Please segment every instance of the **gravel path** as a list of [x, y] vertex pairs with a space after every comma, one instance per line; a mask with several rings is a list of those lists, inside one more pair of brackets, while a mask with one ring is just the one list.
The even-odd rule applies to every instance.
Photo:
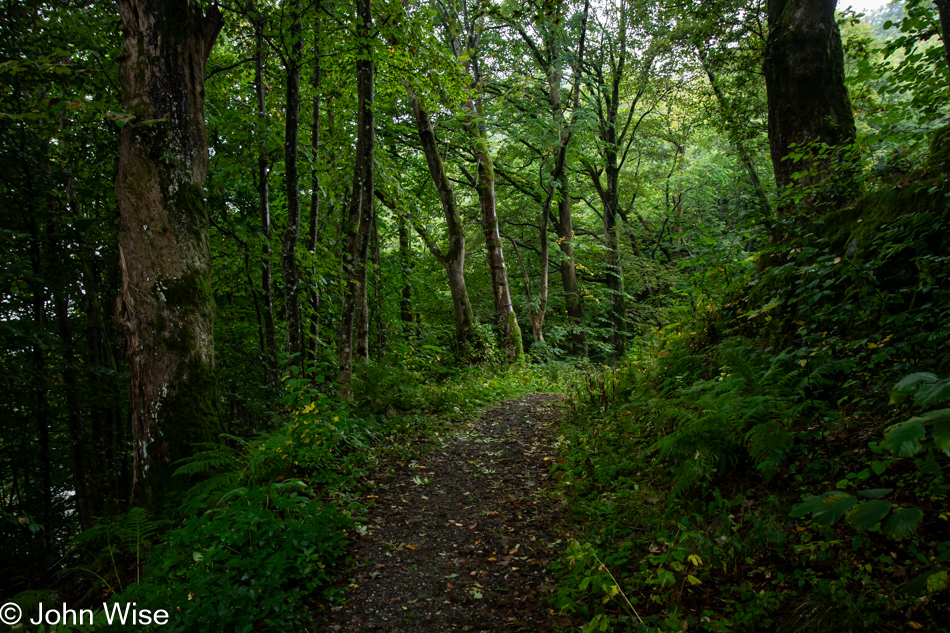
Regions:
[[553, 453], [551, 443], [552, 424], [559, 414], [551, 405], [557, 396], [533, 394], [491, 408], [478, 420], [443, 438], [441, 447], [433, 448], [426, 459], [395, 467], [383, 467], [372, 477], [377, 489], [370, 497], [374, 504], [369, 510], [367, 532], [356, 542], [352, 555], [357, 561], [345, 603], [317, 616], [318, 631], [388, 631], [392, 632], [469, 631], [554, 631], [555, 623], [545, 599], [555, 584], [547, 578], [549, 560], [561, 546], [553, 530], [554, 504], [544, 490]]

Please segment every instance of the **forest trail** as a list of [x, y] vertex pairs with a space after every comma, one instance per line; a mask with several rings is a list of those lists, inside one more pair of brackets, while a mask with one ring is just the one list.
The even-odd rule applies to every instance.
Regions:
[[544, 598], [555, 586], [546, 574], [558, 540], [554, 530], [554, 503], [543, 491], [553, 455], [551, 426], [560, 414], [552, 405], [559, 396], [532, 394], [494, 406], [477, 419], [442, 437], [424, 459], [397, 467], [382, 467], [372, 476], [377, 489], [367, 514], [368, 530], [353, 546], [357, 567], [351, 572], [346, 604], [317, 615], [318, 631], [385, 631], [406, 633], [427, 631], [552, 631], [555, 625]]

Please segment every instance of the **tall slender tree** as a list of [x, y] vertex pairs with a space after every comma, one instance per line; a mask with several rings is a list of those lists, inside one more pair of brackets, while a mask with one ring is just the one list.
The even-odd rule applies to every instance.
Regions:
[[289, 50], [284, 59], [286, 74], [285, 159], [284, 168], [287, 205], [287, 225], [285, 230], [282, 253], [283, 282], [288, 346], [287, 352], [292, 355], [303, 353], [303, 334], [302, 311], [300, 301], [300, 278], [296, 252], [300, 234], [301, 216], [301, 205], [298, 166], [299, 149], [300, 77], [303, 58], [303, 36], [301, 0], [288, 0], [290, 16]]
[[267, 115], [266, 110], [266, 87], [264, 81], [265, 48], [264, 35], [264, 17], [251, 5], [249, 12], [254, 23], [255, 37], [255, 88], [257, 123], [257, 173], [258, 203], [262, 234], [261, 272], [262, 276], [262, 296], [266, 354], [270, 381], [275, 382], [277, 375], [277, 346], [273, 304], [271, 258], [271, 222], [269, 180], [270, 167], [268, 163], [267, 136], [265, 129]]
[[444, 251], [423, 231], [418, 231], [429, 249], [446, 270], [454, 310], [456, 331], [462, 355], [466, 356], [474, 339], [474, 316], [464, 276], [466, 249], [465, 231], [455, 193], [443, 162], [429, 114], [424, 108], [414, 90], [409, 88], [409, 97], [416, 127], [431, 178], [437, 192], [446, 222], [448, 237], [448, 249]]
[[367, 304], [367, 275], [366, 266], [370, 232], [374, 216], [374, 160], [375, 138], [373, 34], [372, 0], [359, 0], [357, 5], [356, 35], [359, 52], [357, 56], [357, 138], [353, 185], [349, 211], [344, 224], [345, 245], [344, 260], [344, 297], [340, 325], [339, 352], [339, 386], [342, 397], [349, 398], [352, 394], [354, 332], [359, 303]]

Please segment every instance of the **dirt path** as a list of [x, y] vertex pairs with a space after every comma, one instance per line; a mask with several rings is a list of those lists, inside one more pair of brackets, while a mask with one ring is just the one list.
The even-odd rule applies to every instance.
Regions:
[[373, 477], [377, 488], [366, 534], [356, 543], [354, 555], [359, 564], [353, 573], [346, 604], [318, 616], [318, 631], [388, 631], [392, 632], [467, 631], [552, 631], [555, 625], [544, 599], [554, 584], [546, 578], [548, 563], [558, 547], [553, 529], [553, 505], [543, 491], [550, 463], [552, 422], [558, 415], [551, 405], [556, 396], [534, 394], [490, 408], [479, 420], [442, 439], [442, 445], [433, 449], [426, 459], [403, 466], [383, 469]]

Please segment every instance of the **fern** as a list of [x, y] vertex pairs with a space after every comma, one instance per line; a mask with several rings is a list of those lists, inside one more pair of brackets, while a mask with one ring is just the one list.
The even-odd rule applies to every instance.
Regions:
[[[134, 563], [137, 582], [144, 561], [144, 557], [154, 544], [159, 534], [168, 528], [169, 523], [163, 520], [155, 519], [144, 508], [133, 508], [125, 513], [101, 519], [99, 524], [79, 534], [75, 541], [77, 545], [87, 548], [93, 552], [91, 563], [81, 568], [70, 568], [64, 571], [70, 573], [79, 572], [93, 576], [103, 585], [114, 591], [111, 582], [113, 578], [120, 592], [123, 588], [124, 572], [129, 563]], [[94, 586], [86, 596], [90, 595], [99, 588]]]

